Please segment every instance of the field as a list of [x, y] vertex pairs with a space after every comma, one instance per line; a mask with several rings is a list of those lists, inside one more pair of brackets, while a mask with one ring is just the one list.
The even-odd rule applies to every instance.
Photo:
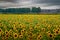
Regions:
[[15, 14], [17, 15], [14, 14], [10, 15], [12, 14], [8, 15], [10, 14], [0, 14], [0, 40], [60, 40], [60, 15], [21, 15]]

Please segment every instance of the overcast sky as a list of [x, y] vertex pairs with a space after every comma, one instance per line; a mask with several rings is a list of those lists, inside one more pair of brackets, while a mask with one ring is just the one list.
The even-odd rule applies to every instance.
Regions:
[[21, 7], [19, 8], [24, 7], [41, 7], [41, 9], [59, 9], [60, 7], [60, 0], [0, 0], [0, 8], [12, 8], [15, 7], [13, 8], [19, 7], [17, 8]]

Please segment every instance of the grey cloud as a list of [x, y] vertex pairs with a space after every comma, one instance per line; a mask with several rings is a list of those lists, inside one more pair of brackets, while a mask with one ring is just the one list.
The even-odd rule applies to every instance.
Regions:
[[0, 0], [1, 1], [7, 2], [11, 2], [15, 3], [19, 0]]
[[60, 5], [60, 0], [33, 0], [34, 3], [45, 3], [53, 5]]
[[27, 7], [38, 6], [36, 7], [40, 6], [42, 8], [60, 8], [60, 0], [0, 0], [0, 8], [4, 8], [13, 7]]

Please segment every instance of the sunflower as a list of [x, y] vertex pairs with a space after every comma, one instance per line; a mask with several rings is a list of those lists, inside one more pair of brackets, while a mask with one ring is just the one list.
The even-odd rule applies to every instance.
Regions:
[[57, 35], [53, 34], [53, 38], [57, 37], [55, 36]]
[[28, 40], [33, 40], [33, 37], [30, 37], [29, 35]]
[[48, 33], [48, 37], [53, 38], [54, 40], [54, 35], [50, 33], [49, 35]]
[[17, 33], [13, 33], [13, 35], [14, 39], [18, 38], [18, 34]]
[[47, 30], [44, 28], [42, 28], [42, 31], [45, 32]]
[[3, 31], [2, 32], [1, 34], [2, 40], [5, 40], [5, 35]]
[[0, 27], [0, 35], [1, 37], [2, 30]]
[[53, 29], [53, 32], [57, 31], [55, 30], [57, 29]]
[[9, 33], [12, 33], [14, 31], [11, 29], [10, 28]]
[[5, 35], [3, 31], [2, 30], [1, 36], [4, 37]]
[[2, 40], [5, 40], [5, 37], [2, 37]]
[[16, 30], [16, 26], [15, 27], [14, 25], [13, 30]]
[[10, 36], [7, 34], [6, 33], [5, 38], [8, 38]]
[[19, 34], [19, 38], [23, 38], [23, 34]]
[[19, 26], [18, 24], [19, 28], [23, 28], [23, 25], [21, 23]]
[[60, 31], [60, 28], [57, 28], [57, 31]]
[[45, 33], [49, 34], [52, 32], [49, 31]]
[[49, 31], [52, 25], [48, 24], [48, 28], [47, 26], [48, 29]]
[[4, 27], [5, 31], [7, 28], [7, 26], [5, 24]]
[[33, 27], [30, 27], [29, 30], [32, 31], [33, 31]]
[[26, 28], [26, 25], [24, 24], [22, 24], [22, 28]]
[[13, 30], [10, 29], [9, 31], [9, 35], [11, 38], [13, 34]]
[[37, 37], [37, 40], [41, 40], [42, 39], [42, 35], [40, 33]]
[[60, 28], [60, 24], [58, 27]]
[[0, 23], [0, 27], [1, 26], [4, 24]]
[[34, 34], [32, 32], [28, 32], [27, 34], [28, 36], [32, 36]]
[[5, 34], [9, 34], [9, 31], [7, 30], [5, 30]]
[[57, 29], [54, 33], [56, 35], [58, 35], [60, 33]]
[[26, 31], [27, 30], [23, 29], [22, 28], [21, 33], [25, 33]]
[[35, 29], [39, 29], [39, 26], [35, 25], [34, 29], [35, 27]]
[[2, 30], [0, 27], [0, 32], [1, 34]]

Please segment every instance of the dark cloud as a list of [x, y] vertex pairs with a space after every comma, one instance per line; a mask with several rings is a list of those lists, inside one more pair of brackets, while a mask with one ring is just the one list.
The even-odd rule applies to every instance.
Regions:
[[0, 1], [11, 2], [17, 2], [19, 0], [0, 0]]
[[[42, 8], [60, 8], [60, 0], [0, 0], [0, 8], [4, 8], [11, 7], [28, 7], [31, 6], [29, 7], [36, 6], [40, 6]], [[2, 2], [1, 3], [1, 1], [2, 1]]]
[[55, 5], [60, 5], [60, 0], [0, 0], [0, 1], [11, 2], [19, 2], [30, 1], [33, 3], [40, 4], [41, 3], [45, 3]]
[[53, 5], [60, 5], [60, 0], [33, 0], [34, 3], [45, 3]]

